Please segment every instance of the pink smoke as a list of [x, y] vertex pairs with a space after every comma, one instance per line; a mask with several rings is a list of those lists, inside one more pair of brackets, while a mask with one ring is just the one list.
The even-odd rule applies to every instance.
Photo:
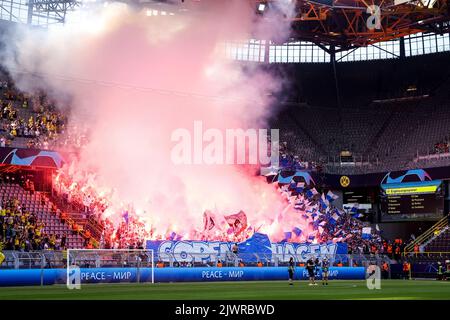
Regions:
[[[45, 75], [37, 85], [58, 96], [63, 94], [71, 96], [71, 125], [90, 127], [90, 142], [83, 149], [72, 171], [74, 176], [83, 171], [95, 173], [89, 184], [99, 193], [108, 194], [110, 204], [106, 214], [119, 221], [124, 206], [131, 204], [143, 220], [161, 235], [174, 231], [188, 238], [194, 230], [201, 230], [203, 225], [203, 212], [208, 209], [219, 215], [228, 215], [244, 210], [252, 227], [268, 234], [275, 240], [281, 240], [285, 231], [289, 231], [294, 227], [307, 228], [297, 213], [290, 209], [274, 187], [255, 175], [255, 170], [231, 165], [176, 165], [171, 162], [170, 153], [174, 145], [170, 134], [179, 127], [192, 130], [194, 121], [200, 120], [206, 128], [226, 129], [266, 128], [266, 121], [272, 113], [270, 93], [278, 91], [281, 80], [253, 65], [242, 66], [225, 58], [221, 50], [222, 44], [231, 39], [242, 40], [250, 38], [253, 30], [271, 30], [255, 19], [254, 9], [245, 1], [226, 1], [227, 7], [220, 1], [210, 3], [200, 16], [184, 16], [148, 17], [142, 12], [136, 12], [123, 5], [111, 5], [100, 13], [95, 13], [80, 27], [67, 27], [62, 30], [41, 32], [23, 30], [15, 37], [20, 40], [17, 63], [8, 58], [10, 71], [24, 70]], [[36, 85], [35, 78], [23, 73], [17, 73], [16, 81], [23, 89], [32, 90]]]

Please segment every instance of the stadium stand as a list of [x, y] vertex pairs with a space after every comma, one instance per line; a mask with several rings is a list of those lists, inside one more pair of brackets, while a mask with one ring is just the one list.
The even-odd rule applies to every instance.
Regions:
[[[423, 84], [405, 78], [405, 69], [400, 75], [393, 72], [394, 67], [377, 62], [371, 68], [381, 67], [385, 75], [377, 74], [378, 80], [368, 80], [369, 84], [363, 85], [347, 71], [341, 80], [342, 106], [335, 106], [330, 94], [321, 94], [324, 84], [335, 85], [329, 74], [315, 83], [306, 81], [295, 87], [299, 91], [288, 96], [305, 97], [303, 102], [283, 102], [284, 108], [271, 120], [271, 127], [280, 128], [281, 140], [281, 163], [283, 167], [321, 171], [328, 173], [366, 173], [436, 166], [450, 163], [449, 146], [449, 98], [446, 94], [450, 80], [432, 78], [425, 70], [412, 78], [422, 77]], [[11, 236], [11, 229], [5, 221], [9, 221], [10, 213], [3, 214], [2, 223], [3, 233], [1, 238], [5, 249], [27, 251], [34, 249], [91, 248], [142, 248], [149, 235], [140, 221], [130, 212], [118, 226], [101, 216], [108, 203], [96, 194], [88, 191], [88, 186], [77, 184], [62, 174], [53, 194], [34, 191], [30, 185], [23, 187], [19, 183], [7, 182], [0, 185], [3, 210], [18, 212], [17, 219], [26, 218], [22, 224], [30, 224], [34, 230], [38, 230], [38, 244], [28, 245], [26, 237]], [[67, 114], [59, 108], [43, 93], [25, 94], [18, 91], [4, 74], [1, 78], [0, 115], [0, 147], [12, 146], [22, 148], [57, 149], [78, 149], [84, 144], [86, 137], [76, 128], [68, 127]], [[340, 212], [338, 221], [331, 218], [336, 209], [329, 206], [320, 209], [321, 217], [312, 223], [321, 224], [322, 232], [315, 240], [325, 243], [338, 240], [346, 241], [352, 254], [387, 254], [391, 259], [400, 260], [406, 244], [402, 239], [393, 240], [383, 239], [379, 232], [373, 232], [371, 239], [365, 239], [360, 236], [363, 227], [368, 226], [347, 212]], [[425, 250], [448, 251], [449, 234], [448, 229], [427, 245]], [[387, 75], [393, 75], [397, 84], [394, 88], [386, 87], [385, 82]], [[411, 96], [405, 93], [411, 86], [420, 88]], [[359, 63], [345, 65], [350, 70], [357, 70]], [[368, 92], [371, 83], [377, 92]], [[301, 196], [306, 198], [306, 189]], [[61, 245], [63, 237], [65, 244]]]
[[432, 239], [429, 243], [424, 246], [425, 251], [428, 252], [450, 252], [450, 231], [448, 225], [446, 228], [437, 234], [435, 238]]
[[1, 76], [2, 81], [0, 87], [0, 146], [9, 146], [23, 148], [56, 149], [71, 149], [80, 147], [83, 143], [85, 136], [81, 134], [79, 128], [71, 126], [67, 126], [67, 117], [65, 112], [57, 109], [54, 102], [43, 93], [39, 92], [35, 94], [25, 94], [17, 90], [9, 79], [5, 75]]
[[[290, 110], [280, 115], [273, 125], [281, 125], [281, 137], [291, 151], [306, 161], [324, 163], [324, 171], [331, 173], [357, 173], [378, 172], [416, 168], [425, 166], [430, 167], [448, 164], [449, 156], [445, 149], [449, 145], [445, 142], [449, 134], [450, 113], [448, 111], [448, 104], [438, 104], [433, 101], [423, 101], [414, 103], [397, 103], [377, 110], [367, 109], [356, 110], [352, 109], [345, 110], [345, 119], [339, 120], [339, 115], [332, 109], [323, 108], [297, 107], [294, 111]], [[341, 152], [350, 152], [352, 156], [351, 165], [346, 165], [341, 156]], [[436, 148], [436, 141], [442, 141]]]
[[78, 231], [75, 232], [65, 221], [61, 220], [61, 212], [54, 206], [52, 202], [48, 201], [40, 194], [31, 190], [25, 190], [19, 184], [9, 183], [2, 183], [0, 186], [0, 193], [2, 196], [2, 224], [3, 232], [1, 236], [6, 248], [11, 249], [27, 251], [41, 249], [60, 249], [64, 247], [77, 248], [82, 248], [85, 241]]

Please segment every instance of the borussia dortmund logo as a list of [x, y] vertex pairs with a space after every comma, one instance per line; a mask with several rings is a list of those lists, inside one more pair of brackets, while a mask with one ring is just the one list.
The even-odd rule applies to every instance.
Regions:
[[340, 181], [341, 186], [344, 187], [348, 187], [350, 184], [350, 180], [348, 176], [341, 176]]

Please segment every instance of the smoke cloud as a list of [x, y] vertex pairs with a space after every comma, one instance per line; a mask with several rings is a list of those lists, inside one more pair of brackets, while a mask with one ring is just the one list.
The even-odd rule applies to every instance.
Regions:
[[286, 200], [281, 199], [277, 190], [255, 174], [255, 167], [228, 165], [174, 165], [169, 157], [175, 142], [171, 141], [171, 133], [180, 127], [192, 131], [194, 121], [202, 121], [204, 127], [222, 130], [240, 128], [266, 128], [268, 119], [273, 112], [273, 102], [270, 94], [280, 89], [282, 80], [254, 65], [243, 66], [225, 58], [222, 45], [229, 40], [243, 40], [251, 38], [255, 31], [263, 30], [270, 39], [270, 28], [255, 16], [255, 9], [245, 1], [211, 1], [201, 13], [188, 15], [147, 16], [146, 11], [138, 11], [123, 4], [112, 4], [100, 10], [93, 10], [79, 14], [83, 19], [81, 24], [68, 22], [64, 28], [45, 31], [17, 28], [7, 41], [9, 45], [3, 53], [3, 61], [20, 89], [31, 92], [42, 88], [64, 104], [60, 97], [70, 96], [70, 125], [90, 127], [89, 142], [82, 150], [78, 160], [71, 168], [73, 175], [85, 171], [96, 173], [90, 183], [92, 188], [110, 195], [110, 206], [105, 214], [120, 221], [122, 207], [131, 203], [142, 218], [161, 235], [174, 231], [188, 238], [203, 227], [203, 212], [208, 209], [220, 216], [245, 211], [251, 226], [271, 235], [273, 240], [281, 240], [284, 231], [289, 231], [294, 227], [306, 228], [300, 218], [286, 207]]

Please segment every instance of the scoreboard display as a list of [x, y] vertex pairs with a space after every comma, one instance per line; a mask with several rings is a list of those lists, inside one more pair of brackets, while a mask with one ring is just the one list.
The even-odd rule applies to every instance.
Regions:
[[437, 218], [442, 217], [444, 208], [444, 194], [441, 180], [434, 180], [432, 181], [384, 184], [381, 185], [381, 208], [383, 220], [433, 220]]

